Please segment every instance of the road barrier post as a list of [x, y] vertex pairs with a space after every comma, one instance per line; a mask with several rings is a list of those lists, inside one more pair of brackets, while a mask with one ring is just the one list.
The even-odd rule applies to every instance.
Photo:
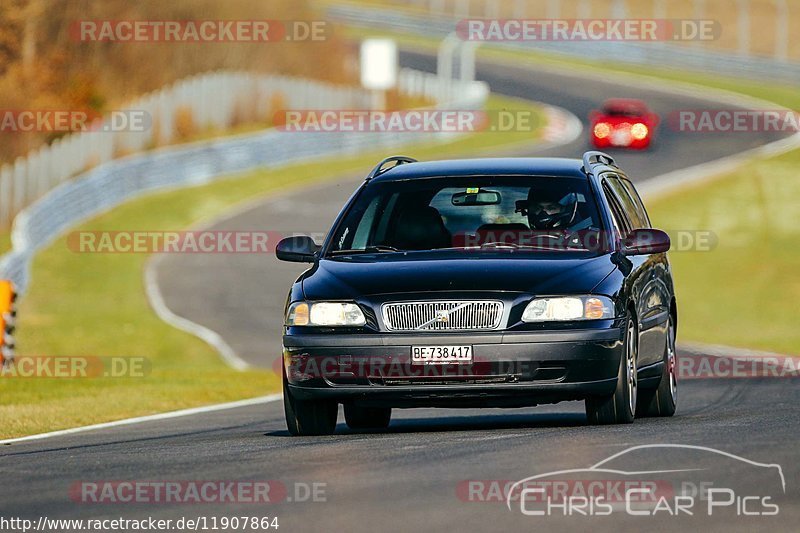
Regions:
[[6, 280], [0, 280], [0, 368], [4, 367], [12, 362], [14, 358], [15, 343], [13, 335], [16, 323], [16, 303], [17, 295], [13, 283]]

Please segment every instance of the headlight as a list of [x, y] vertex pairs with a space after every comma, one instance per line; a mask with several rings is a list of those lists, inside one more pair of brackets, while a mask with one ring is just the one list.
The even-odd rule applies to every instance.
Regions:
[[362, 326], [366, 324], [365, 316], [359, 306], [354, 303], [326, 302], [298, 302], [291, 305], [287, 313], [286, 326]]
[[591, 295], [591, 296], [558, 297], [554, 298], [541, 298], [532, 300], [525, 309], [522, 316], [522, 322], [561, 321], [607, 319], [613, 318], [615, 315], [613, 302], [608, 297]]

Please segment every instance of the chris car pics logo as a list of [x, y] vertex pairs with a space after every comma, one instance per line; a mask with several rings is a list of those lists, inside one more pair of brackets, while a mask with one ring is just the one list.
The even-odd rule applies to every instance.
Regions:
[[780, 500], [786, 493], [786, 481], [780, 464], [758, 462], [745, 457], [709, 447], [677, 444], [653, 444], [630, 447], [586, 468], [565, 469], [538, 474], [519, 480], [506, 488], [505, 502], [508, 509], [530, 517], [571, 516], [601, 517], [618, 515], [679, 518], [706, 517], [765, 517], [780, 514]]

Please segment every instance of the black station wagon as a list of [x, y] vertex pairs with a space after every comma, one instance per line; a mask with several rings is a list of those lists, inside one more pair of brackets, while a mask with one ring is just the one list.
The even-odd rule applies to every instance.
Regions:
[[277, 244], [278, 259], [314, 264], [294, 282], [287, 300], [283, 344], [283, 393], [288, 430], [294, 435], [325, 435], [335, 431], [339, 403], [343, 404], [347, 426], [354, 429], [387, 428], [393, 408], [434, 407], [522, 407], [571, 400], [584, 400], [588, 419], [593, 424], [631, 423], [636, 416], [673, 416], [677, 395], [675, 348], [677, 309], [667, 252], [671, 244], [666, 233], [652, 228], [637, 190], [609, 155], [588, 151], [581, 160], [546, 158], [516, 158], [421, 162], [405, 157], [391, 157], [377, 165], [343, 208], [321, 247], [309, 237], [290, 237]]

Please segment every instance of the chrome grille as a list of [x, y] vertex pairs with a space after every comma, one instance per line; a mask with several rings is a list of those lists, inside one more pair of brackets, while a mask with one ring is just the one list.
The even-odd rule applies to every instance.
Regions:
[[446, 331], [469, 330], [490, 330], [498, 327], [502, 318], [503, 304], [498, 301], [430, 301], [426, 302], [405, 302], [387, 303], [382, 306], [384, 323], [390, 331]]

